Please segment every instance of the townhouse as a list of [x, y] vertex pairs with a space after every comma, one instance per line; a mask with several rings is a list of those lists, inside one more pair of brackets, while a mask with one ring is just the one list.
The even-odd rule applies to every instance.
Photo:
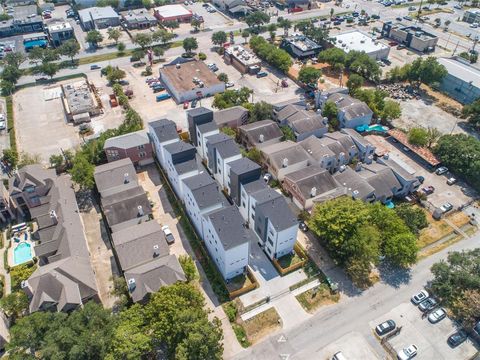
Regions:
[[218, 126], [213, 122], [211, 121], [207, 123], [201, 124], [196, 126], [196, 132], [197, 144], [196, 146], [197, 152], [202, 159], [207, 158], [206, 138], [210, 136], [215, 135], [220, 133]]
[[230, 162], [227, 167], [227, 172], [228, 176], [227, 187], [228, 194], [238, 207], [241, 205], [241, 186], [257, 180], [261, 178], [261, 168], [258, 164], [247, 158], [242, 158], [237, 160]]
[[142, 166], [153, 163], [153, 150], [146, 131], [144, 129], [139, 131], [130, 133], [110, 138], [105, 141], [103, 148], [107, 158], [107, 161], [110, 162], [122, 159], [128, 158], [133, 162], [134, 166]]
[[162, 167], [165, 167], [165, 163], [164, 146], [180, 141], [177, 130], [176, 124], [172, 120], [164, 119], [153, 121], [148, 124], [148, 135], [150, 140], [153, 145], [153, 149], [156, 156]]
[[280, 143], [271, 145], [261, 148], [262, 156], [269, 171], [274, 177], [280, 181], [283, 181], [285, 175], [292, 172], [309, 165], [311, 161], [311, 157], [309, 155], [300, 144], [290, 141], [285, 141]]
[[206, 138], [206, 152], [207, 166], [222, 188], [226, 187], [227, 183], [227, 167], [229, 162], [242, 158], [239, 147], [238, 147], [233, 138], [225, 134], [221, 133], [220, 134], [212, 135]]
[[278, 124], [271, 120], [262, 120], [249, 124], [238, 127], [239, 141], [242, 145], [248, 149], [255, 148], [259, 148], [273, 144], [279, 143], [283, 137], [283, 133], [279, 127]]

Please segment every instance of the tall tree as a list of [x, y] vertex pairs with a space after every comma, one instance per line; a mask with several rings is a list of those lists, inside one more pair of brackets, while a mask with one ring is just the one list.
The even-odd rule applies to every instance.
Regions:
[[270, 36], [270, 41], [273, 42], [274, 42], [276, 34], [277, 26], [275, 23], [270, 23], [267, 28], [268, 31]]
[[192, 37], [188, 37], [183, 40], [183, 47], [185, 51], [187, 54], [191, 54], [193, 50], [197, 49], [198, 48], [198, 44], [197, 39]]
[[97, 47], [99, 43], [103, 41], [103, 35], [97, 30], [92, 30], [88, 32], [85, 41], [93, 45], [93, 47]]
[[113, 28], [109, 28], [107, 31], [108, 39], [114, 41], [116, 45], [118, 44], [118, 40], [119, 40], [121, 36], [121, 32], [119, 29]]
[[217, 31], [212, 34], [211, 40], [214, 45], [218, 46], [222, 46], [227, 40], [227, 34], [223, 31]]
[[69, 172], [70, 172], [73, 181], [85, 189], [92, 189], [95, 184], [94, 177], [93, 177], [95, 166], [81, 153], [77, 153], [73, 161], [73, 165]]
[[426, 130], [422, 128], [412, 128], [408, 133], [408, 142], [413, 145], [420, 146], [426, 146], [428, 143], [428, 134]]
[[249, 111], [249, 123], [264, 120], [271, 119], [273, 115], [273, 106], [265, 101], [261, 101], [254, 104]]
[[288, 37], [288, 33], [290, 28], [292, 28], [292, 22], [289, 20], [282, 17], [278, 17], [277, 20], [277, 22], [278, 26], [284, 30], [284, 37]]
[[80, 50], [80, 45], [76, 40], [72, 39], [66, 41], [62, 44], [61, 45], [58, 50], [61, 55], [65, 56], [70, 58], [73, 64], [74, 58], [79, 52]]
[[347, 82], [347, 88], [349, 89], [349, 93], [352, 94], [354, 94], [356, 90], [362, 87], [364, 83], [364, 78], [361, 76], [357, 74], [351, 74]]
[[250, 36], [250, 32], [246, 29], [242, 31], [241, 35], [244, 39], [244, 44], [248, 43], [247, 42], [248, 37]]
[[202, 22], [197, 18], [192, 18], [191, 22], [191, 26], [193, 27], [195, 32], [198, 32], [201, 26]]
[[305, 84], [311, 84], [317, 87], [318, 80], [319, 80], [322, 74], [321, 70], [315, 68], [311, 66], [304, 66], [299, 70], [298, 80]]
[[258, 33], [260, 26], [269, 23], [270, 19], [270, 16], [265, 13], [261, 11], [256, 11], [251, 13], [245, 17], [245, 21], [250, 28], [256, 33]]
[[133, 42], [141, 47], [141, 48], [144, 52], [146, 48], [152, 44], [152, 36], [148, 35], [150, 34], [142, 33], [137, 33], [133, 38]]
[[55, 75], [60, 69], [59, 65], [57, 63], [53, 63], [52, 62], [48, 63], [45, 63], [40, 66], [40, 71], [44, 74], [50, 77], [52, 80]]

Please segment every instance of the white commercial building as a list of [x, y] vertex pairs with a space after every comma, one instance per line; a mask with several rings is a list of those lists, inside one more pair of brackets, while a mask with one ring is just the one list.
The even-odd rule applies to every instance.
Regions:
[[334, 45], [348, 53], [351, 51], [362, 51], [366, 53], [371, 59], [379, 60], [388, 58], [390, 47], [382, 43], [378, 40], [371, 37], [357, 30], [351, 31], [336, 35], [334, 38], [335, 40]]

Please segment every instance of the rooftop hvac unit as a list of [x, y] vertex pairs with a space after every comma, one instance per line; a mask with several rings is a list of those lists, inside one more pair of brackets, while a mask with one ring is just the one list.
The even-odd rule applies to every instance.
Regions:
[[317, 189], [316, 187], [312, 187], [310, 193], [311, 197], [315, 197], [317, 194]]
[[282, 165], [284, 168], [288, 166], [288, 158], [284, 158], [282, 164]]
[[359, 43], [364, 44], [365, 42], [365, 40], [363, 39], [359, 41], [361, 42]]
[[128, 279], [127, 282], [128, 288], [131, 293], [136, 288], [136, 284], [135, 279], [131, 278], [132, 279]]

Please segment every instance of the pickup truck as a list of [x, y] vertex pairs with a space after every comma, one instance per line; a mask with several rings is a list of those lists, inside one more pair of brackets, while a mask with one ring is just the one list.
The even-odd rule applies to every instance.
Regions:
[[110, 94], [109, 97], [110, 106], [113, 108], [113, 107], [117, 107], [118, 106], [118, 102], [116, 97], [115, 94]]

